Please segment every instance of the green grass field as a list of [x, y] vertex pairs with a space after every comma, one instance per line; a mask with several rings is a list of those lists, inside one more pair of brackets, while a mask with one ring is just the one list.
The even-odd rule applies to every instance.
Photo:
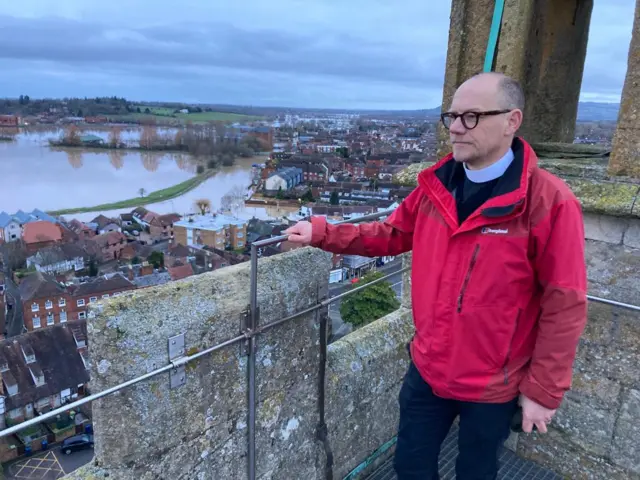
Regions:
[[139, 107], [143, 113], [131, 113], [126, 117], [141, 119], [150, 117], [150, 115], [143, 112], [149, 107], [152, 116], [160, 123], [179, 120], [185, 122], [190, 121], [194, 123], [204, 123], [212, 121], [235, 122], [246, 122], [260, 119], [263, 117], [224, 112], [206, 112], [185, 114], [181, 113], [174, 114], [174, 110], [170, 108], [158, 107], [153, 107], [145, 105], [140, 105]]
[[210, 170], [202, 174], [197, 175], [185, 181], [170, 187], [152, 192], [146, 196], [133, 198], [116, 202], [88, 207], [83, 207], [64, 209], [48, 212], [51, 216], [67, 215], [130, 208], [134, 208], [176, 198], [195, 188], [212, 176], [216, 171]]

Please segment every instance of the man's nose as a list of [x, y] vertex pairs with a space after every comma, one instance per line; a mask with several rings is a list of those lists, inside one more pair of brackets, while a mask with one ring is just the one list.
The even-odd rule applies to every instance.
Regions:
[[452, 133], [460, 135], [464, 134], [467, 130], [463, 124], [460, 116], [459, 118], [455, 118], [451, 125], [449, 129]]

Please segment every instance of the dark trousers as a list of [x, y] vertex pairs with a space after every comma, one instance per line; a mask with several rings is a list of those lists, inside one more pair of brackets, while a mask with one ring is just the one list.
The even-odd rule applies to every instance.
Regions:
[[455, 418], [459, 416], [459, 434], [458, 443], [459, 453], [456, 463], [456, 480], [493, 480], [497, 478], [499, 450], [509, 436], [511, 420], [517, 409], [517, 398], [510, 402], [497, 404], [466, 402], [440, 398], [434, 394], [431, 388], [423, 379], [415, 366], [411, 362], [399, 395], [400, 417], [394, 465], [399, 480], [439, 480], [438, 461], [441, 445], [448, 433]]

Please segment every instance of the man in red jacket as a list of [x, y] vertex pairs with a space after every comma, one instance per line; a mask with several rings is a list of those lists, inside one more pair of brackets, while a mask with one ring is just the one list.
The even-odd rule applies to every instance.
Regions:
[[437, 480], [440, 446], [455, 418], [459, 416], [459, 454], [456, 464], [457, 480], [487, 480], [497, 478], [499, 449], [505, 441], [519, 404], [522, 410], [524, 432], [531, 432], [534, 425], [543, 434], [571, 383], [573, 361], [587, 314], [583, 221], [580, 203], [563, 181], [537, 166], [537, 157], [527, 142], [515, 135], [523, 119], [524, 95], [518, 83], [505, 75], [490, 73], [473, 76], [456, 90], [450, 109], [440, 116], [449, 133], [454, 152], [418, 175], [418, 186], [384, 222], [332, 225], [320, 216], [287, 229], [290, 241], [315, 246], [331, 252], [369, 256], [397, 255], [412, 249], [412, 298], [415, 333], [410, 346], [412, 360], [399, 395], [400, 415], [395, 464], [399, 480]]

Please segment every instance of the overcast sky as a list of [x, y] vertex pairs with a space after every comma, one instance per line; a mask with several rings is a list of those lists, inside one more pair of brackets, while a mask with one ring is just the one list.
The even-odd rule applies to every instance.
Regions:
[[[121, 0], [8, 0], [0, 2], [0, 97], [15, 97], [23, 93], [33, 97], [92, 96], [123, 96], [129, 99], [305, 107], [428, 109], [440, 105], [449, 22], [450, 1], [442, 0]], [[582, 100], [618, 102], [622, 90], [634, 13], [635, 0], [597, 0], [595, 4], [582, 91]]]

